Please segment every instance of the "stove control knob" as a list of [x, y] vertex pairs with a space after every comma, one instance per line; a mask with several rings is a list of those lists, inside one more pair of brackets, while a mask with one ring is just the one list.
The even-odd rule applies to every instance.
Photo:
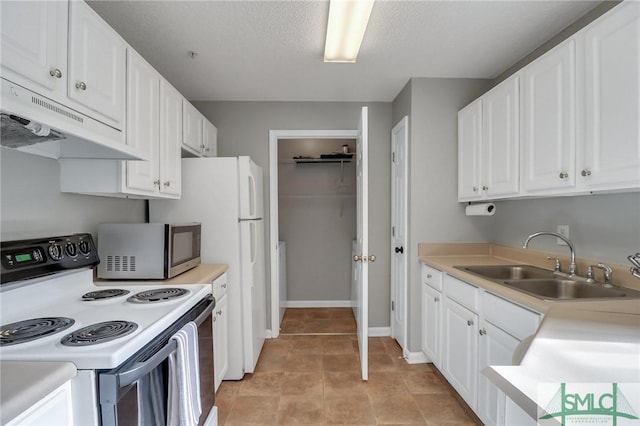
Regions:
[[65, 253], [71, 257], [76, 257], [77, 255], [77, 247], [75, 243], [69, 242], [65, 245]]
[[86, 256], [86, 255], [90, 254], [91, 250], [90, 244], [87, 241], [83, 240], [78, 243], [78, 248], [81, 254]]
[[48, 251], [48, 252], [50, 256], [53, 260], [60, 260], [64, 257], [62, 247], [59, 245], [54, 243], [49, 246]]

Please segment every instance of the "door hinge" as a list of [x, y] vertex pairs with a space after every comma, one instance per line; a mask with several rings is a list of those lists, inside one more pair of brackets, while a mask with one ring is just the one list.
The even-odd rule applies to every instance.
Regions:
[[392, 226], [392, 236], [395, 237], [395, 226]]
[[394, 311], [395, 309], [395, 303], [393, 300], [391, 303], [391, 310]]
[[392, 152], [392, 162], [396, 163], [394, 162], [396, 162], [396, 157], [395, 152]]

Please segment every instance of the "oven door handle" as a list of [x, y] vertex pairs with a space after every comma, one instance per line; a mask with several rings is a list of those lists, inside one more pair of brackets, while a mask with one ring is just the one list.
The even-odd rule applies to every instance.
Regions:
[[[131, 384], [152, 371], [173, 353], [177, 350], [177, 343], [175, 339], [170, 339], [165, 346], [147, 360], [143, 362], [136, 363], [128, 370], [111, 374], [103, 374], [102, 377], [112, 385], [117, 384], [116, 388], [122, 388]], [[200, 325], [213, 311], [215, 307], [215, 300], [212, 295], [207, 299], [211, 302], [199, 316], [193, 320], [196, 324]]]

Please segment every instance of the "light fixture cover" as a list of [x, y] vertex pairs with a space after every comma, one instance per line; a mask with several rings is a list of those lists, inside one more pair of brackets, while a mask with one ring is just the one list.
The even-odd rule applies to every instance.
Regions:
[[324, 62], [355, 62], [358, 54], [373, 6], [374, 0], [330, 0], [329, 14], [325, 47], [324, 58]]

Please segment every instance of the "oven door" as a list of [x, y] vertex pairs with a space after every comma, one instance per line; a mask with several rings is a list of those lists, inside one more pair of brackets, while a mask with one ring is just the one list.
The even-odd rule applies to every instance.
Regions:
[[187, 323], [193, 320], [198, 326], [199, 364], [202, 412], [199, 423], [204, 424], [214, 403], [214, 371], [212, 327], [211, 319], [215, 303], [213, 296], [204, 299], [155, 339], [119, 367], [112, 370], [97, 371], [101, 421], [102, 426], [155, 425], [166, 425], [168, 394], [168, 357], [177, 350], [177, 343], [170, 338]]

